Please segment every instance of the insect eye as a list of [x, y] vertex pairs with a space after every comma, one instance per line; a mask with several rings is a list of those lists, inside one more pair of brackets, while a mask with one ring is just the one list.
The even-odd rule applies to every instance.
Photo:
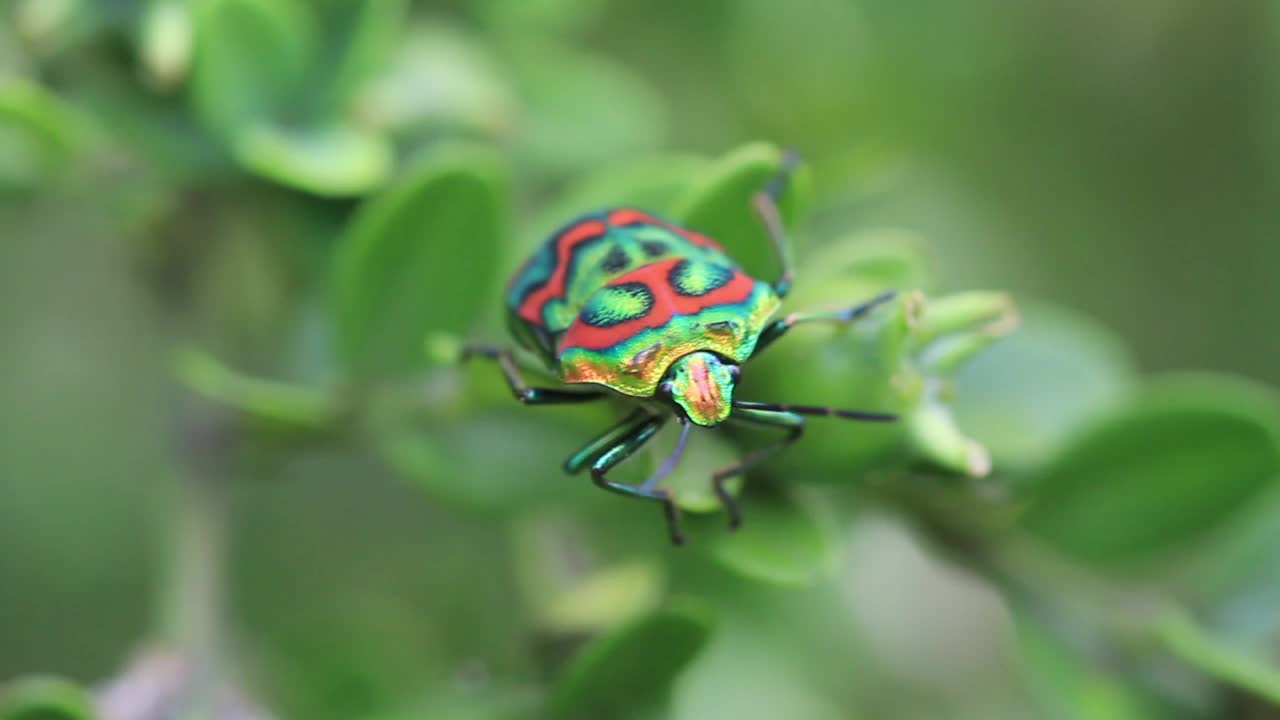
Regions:
[[740, 366], [736, 365], [730, 365], [726, 368], [731, 378], [735, 380], [739, 379], [741, 374], [741, 370]]
[[658, 390], [661, 394], [670, 396], [674, 390], [674, 383], [667, 381], [662, 383], [658, 386]]

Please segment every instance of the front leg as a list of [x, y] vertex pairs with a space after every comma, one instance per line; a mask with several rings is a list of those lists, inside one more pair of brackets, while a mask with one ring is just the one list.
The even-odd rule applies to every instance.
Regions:
[[897, 295], [896, 291], [889, 290], [863, 303], [845, 309], [830, 311], [795, 312], [773, 322], [763, 330], [752, 353], [752, 358], [777, 340], [796, 325], [813, 322], [827, 322], [848, 324], [864, 316], [877, 307], [894, 299]]
[[589, 402], [604, 398], [607, 393], [594, 390], [576, 391], [528, 386], [521, 374], [510, 349], [484, 345], [469, 345], [464, 348], [460, 359], [464, 362], [474, 357], [483, 357], [497, 362], [515, 398], [520, 402], [527, 405], [545, 405]]
[[656, 472], [639, 485], [631, 485], [607, 479], [606, 473], [633, 454], [652, 438], [668, 420], [668, 416], [653, 416], [635, 425], [633, 429], [600, 455], [591, 465], [592, 479], [598, 487], [623, 495], [653, 500], [661, 502], [671, 541], [675, 545], [683, 545], [685, 540], [680, 528], [678, 509], [668, 490], [657, 486], [673, 468], [684, 450], [691, 424], [684, 423], [676, 449]]

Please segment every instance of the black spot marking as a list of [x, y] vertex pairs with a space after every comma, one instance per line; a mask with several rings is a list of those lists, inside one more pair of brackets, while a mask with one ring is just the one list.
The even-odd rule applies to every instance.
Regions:
[[728, 284], [734, 276], [734, 272], [730, 267], [708, 262], [695, 262], [685, 258], [673, 266], [668, 274], [668, 284], [676, 293], [687, 296], [702, 296]]
[[601, 263], [601, 270], [607, 273], [617, 273], [627, 268], [631, 263], [630, 258], [624, 249], [619, 245], [615, 243], [610, 249], [606, 256]]
[[650, 258], [658, 258], [668, 253], [669, 249], [667, 244], [663, 242], [654, 240], [641, 242], [641, 247], [644, 254]]
[[580, 320], [590, 326], [602, 328], [608, 327], [643, 317], [648, 314], [654, 304], [654, 295], [648, 286], [641, 282], [631, 282], [603, 288], [592, 295], [580, 314]]

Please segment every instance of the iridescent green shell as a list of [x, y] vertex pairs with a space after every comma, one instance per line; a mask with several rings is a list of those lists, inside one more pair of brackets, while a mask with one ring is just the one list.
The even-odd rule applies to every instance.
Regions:
[[713, 240], [635, 209], [618, 209], [585, 215], [556, 233], [513, 277], [508, 292], [509, 323], [518, 342], [541, 356], [549, 368], [567, 383], [599, 383], [624, 394], [642, 397], [652, 396], [668, 367], [681, 356], [701, 350], [712, 351], [732, 361], [745, 362], [780, 301], [771, 284], [746, 276]]

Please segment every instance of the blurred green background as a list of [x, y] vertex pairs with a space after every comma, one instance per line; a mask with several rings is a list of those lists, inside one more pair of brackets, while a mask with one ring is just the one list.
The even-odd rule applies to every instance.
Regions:
[[[53, 674], [95, 690], [101, 717], [462, 718], [1280, 718], [1280, 340], [1274, 316], [1280, 308], [1280, 5], [1248, 0], [919, 1], [847, 0], [630, 3], [613, 0], [410, 2], [389, 0], [9, 0], [0, 20], [0, 680]], [[692, 547], [668, 548], [657, 512], [561, 474], [559, 462], [618, 412], [610, 408], [523, 408], [511, 401], [493, 367], [454, 368], [441, 361], [460, 337], [498, 340], [501, 281], [558, 224], [594, 206], [637, 202], [714, 233], [754, 272], [770, 273], [744, 200], [777, 165], [779, 147], [796, 147], [808, 164], [787, 205], [801, 263], [794, 306], [853, 303], [887, 286], [929, 292], [925, 325], [908, 327], [905, 302], [851, 332], [798, 332], [745, 378], [755, 398], [898, 409], [906, 420], [895, 430], [813, 420], [808, 438], [748, 482], [744, 530], [727, 537], [721, 515], [691, 513]], [[678, 483], [686, 510], [710, 510], [705, 475], [763, 437], [702, 435]], [[32, 679], [14, 684], [0, 718], [81, 717], [74, 686]], [[1009, 338], [1007, 298], [970, 289], [1009, 291], [1023, 322]], [[981, 476], [977, 441], [990, 452], [995, 471]]]

